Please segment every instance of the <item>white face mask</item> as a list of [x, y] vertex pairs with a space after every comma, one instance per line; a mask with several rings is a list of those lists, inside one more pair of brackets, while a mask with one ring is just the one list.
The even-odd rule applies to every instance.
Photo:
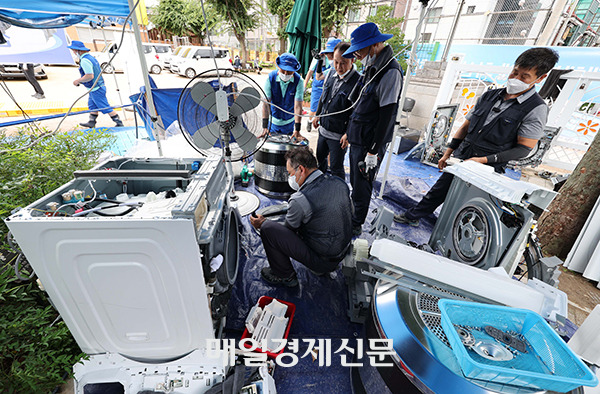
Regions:
[[517, 94], [529, 89], [530, 85], [520, 80], [515, 78], [510, 78], [512, 79], [508, 79], [506, 86], [506, 92], [509, 94]]
[[291, 74], [287, 75], [280, 72], [279, 73], [279, 77], [282, 82], [289, 82], [293, 76], [293, 74]]
[[296, 176], [295, 175], [291, 175], [289, 176], [288, 177], [288, 183], [291, 188], [296, 191], [298, 191], [300, 187], [297, 182], [296, 180]]

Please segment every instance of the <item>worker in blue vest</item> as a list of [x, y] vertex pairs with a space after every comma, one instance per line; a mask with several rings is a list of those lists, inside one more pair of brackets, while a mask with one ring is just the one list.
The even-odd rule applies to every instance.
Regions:
[[[297, 72], [301, 66], [295, 56], [290, 53], [284, 53], [276, 59], [277, 69], [269, 73], [268, 79], [265, 84], [265, 92], [268, 102], [263, 104], [263, 136], [269, 132], [292, 135], [293, 139], [299, 140], [303, 139], [300, 134], [303, 96], [304, 92], [304, 81]], [[272, 117], [269, 123], [269, 113]]]
[[81, 77], [73, 81], [74, 86], [78, 86], [81, 84], [87, 88], [91, 89], [88, 95], [88, 109], [93, 110], [90, 114], [89, 121], [85, 123], [80, 123], [81, 126], [91, 128], [95, 127], [99, 111], [110, 116], [115, 123], [116, 128], [124, 126], [115, 110], [109, 105], [106, 95], [106, 88], [98, 61], [87, 52], [91, 51], [80, 41], [72, 41], [71, 45], [67, 47], [74, 52], [79, 61], [79, 70]]

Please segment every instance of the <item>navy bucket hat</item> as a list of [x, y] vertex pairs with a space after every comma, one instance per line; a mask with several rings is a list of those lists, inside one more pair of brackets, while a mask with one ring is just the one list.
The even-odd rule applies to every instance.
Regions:
[[319, 54], [333, 53], [335, 49], [335, 48], [341, 41], [341, 39], [337, 39], [337, 38], [332, 37], [328, 39], [325, 49]]
[[282, 70], [295, 72], [299, 70], [301, 66], [297, 59], [293, 54], [289, 53], [284, 53], [278, 57], [277, 56], [276, 62], [277, 66]]
[[351, 45], [345, 53], [344, 51], [343, 57], [348, 58], [353, 58], [353, 53], [376, 43], [386, 41], [394, 36], [390, 34], [382, 34], [375, 23], [369, 22], [361, 25], [352, 32], [351, 37]]
[[70, 43], [72, 44], [67, 47], [68, 48], [73, 50], [90, 51], [90, 49], [86, 47], [85, 46], [82, 41], [79, 41], [75, 40]]

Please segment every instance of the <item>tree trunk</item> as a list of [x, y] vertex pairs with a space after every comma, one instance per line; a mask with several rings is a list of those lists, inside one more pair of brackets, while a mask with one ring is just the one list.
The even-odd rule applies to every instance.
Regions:
[[240, 44], [241, 60], [244, 63], [248, 61], [248, 55], [245, 36], [245, 33], [234, 33]]
[[546, 255], [554, 255], [564, 260], [575, 242], [593, 207], [600, 194], [600, 138], [596, 137], [588, 150], [561, 189], [559, 194], [550, 205], [547, 211], [543, 213], [538, 222], [538, 230], [537, 234], [543, 250]]
[[280, 17], [279, 19], [279, 23], [280, 31], [283, 35], [279, 37], [280, 45], [279, 53], [280, 55], [286, 52], [287, 52], [287, 35], [284, 34], [285, 30], [285, 22], [284, 18]]

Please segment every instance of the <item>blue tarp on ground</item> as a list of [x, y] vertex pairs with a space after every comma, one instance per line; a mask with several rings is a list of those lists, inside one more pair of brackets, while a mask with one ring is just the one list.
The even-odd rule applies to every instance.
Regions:
[[[349, 347], [355, 347], [355, 338], [361, 338], [362, 325], [351, 323], [347, 316], [348, 304], [347, 289], [341, 267], [331, 274], [320, 277], [314, 275], [302, 265], [294, 262], [300, 285], [292, 289], [272, 286], [261, 280], [260, 270], [268, 264], [259, 235], [251, 226], [247, 217], [242, 219], [244, 230], [241, 236], [242, 249], [239, 274], [229, 305], [227, 328], [230, 335], [240, 337], [244, 329], [244, 323], [251, 307], [264, 295], [296, 304], [296, 312], [290, 331], [290, 339], [299, 339], [298, 364], [292, 368], [276, 367], [275, 376], [278, 393], [316, 392], [351, 393], [350, 368], [342, 365], [342, 353], [349, 363], [353, 357], [347, 350], [334, 354], [344, 339], [349, 339]], [[383, 200], [373, 198], [366, 224], [374, 218], [373, 209], [383, 204], [397, 212], [401, 212], [412, 206], [437, 179], [440, 174], [437, 169], [415, 162], [403, 160], [404, 155], [393, 155], [390, 180], [386, 186]], [[426, 243], [436, 220], [433, 216], [422, 221], [422, 225], [417, 228], [397, 224], [393, 224], [393, 232], [413, 242]], [[331, 339], [331, 367], [320, 367], [310, 353], [304, 358], [299, 358], [306, 353], [308, 344], [302, 339]], [[246, 189], [237, 184], [237, 189], [251, 192], [259, 196], [262, 207], [282, 202], [265, 197], [256, 191], [252, 181]], [[373, 241], [365, 224], [361, 237]], [[369, 362], [365, 355], [362, 362]], [[381, 183], [376, 182], [376, 191]]]

